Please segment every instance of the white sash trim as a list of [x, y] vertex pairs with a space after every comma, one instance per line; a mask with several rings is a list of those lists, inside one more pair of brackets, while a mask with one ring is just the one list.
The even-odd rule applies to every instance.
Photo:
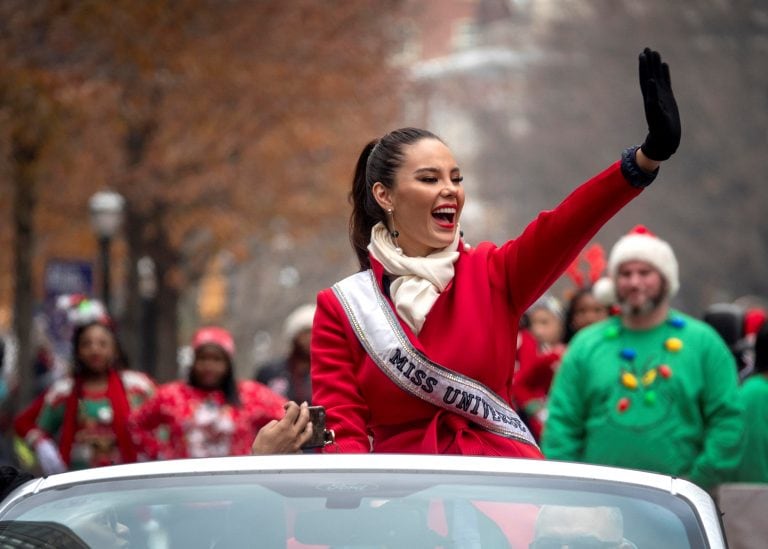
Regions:
[[535, 440], [526, 426], [509, 404], [483, 384], [446, 368], [432, 361], [412, 345], [403, 331], [394, 313], [380, 291], [372, 271], [368, 270], [350, 276], [335, 284], [332, 289], [342, 305], [353, 329], [366, 352], [381, 370], [401, 389], [434, 405], [460, 415], [487, 430], [499, 435], [528, 443], [538, 448]]

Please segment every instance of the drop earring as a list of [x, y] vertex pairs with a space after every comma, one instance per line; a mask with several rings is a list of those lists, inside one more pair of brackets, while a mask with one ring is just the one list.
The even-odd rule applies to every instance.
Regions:
[[[472, 246], [465, 241], [464, 242], [463, 246], [465, 251], [468, 251], [471, 247]], [[463, 240], [464, 238], [464, 231], [460, 229], [459, 234], [461, 239]]]
[[[392, 229], [390, 229], [389, 233], [392, 239], [394, 245], [396, 253], [402, 255], [403, 253], [402, 249], [399, 245], [397, 238], [399, 237], [399, 231]], [[394, 226], [393, 208], [389, 208], [385, 211], [390, 220], [389, 224], [390, 228]]]

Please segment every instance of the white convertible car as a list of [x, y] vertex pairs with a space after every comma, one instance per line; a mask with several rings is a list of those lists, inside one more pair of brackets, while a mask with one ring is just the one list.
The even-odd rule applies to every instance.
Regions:
[[178, 460], [117, 466], [61, 474], [28, 481], [0, 503], [0, 547], [47, 548], [118, 547], [164, 549], [284, 548], [289, 549], [350, 548], [509, 548], [518, 549], [699, 548], [720, 549], [726, 547], [718, 512], [709, 494], [689, 482], [666, 476], [622, 469], [558, 462], [481, 457], [370, 454], [366, 455], [298, 455]]

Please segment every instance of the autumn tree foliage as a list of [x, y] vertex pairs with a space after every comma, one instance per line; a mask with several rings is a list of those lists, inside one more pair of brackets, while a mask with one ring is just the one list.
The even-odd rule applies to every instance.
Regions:
[[[246, 258], [248, 236], [268, 237], [274, 218], [293, 220], [289, 231], [297, 236], [344, 202], [351, 161], [364, 137], [383, 132], [396, 109], [397, 78], [389, 64], [390, 31], [398, 14], [399, 2], [283, 0], [183, 0], [44, 1], [7, 0], [0, 7], [0, 41], [2, 90], [0, 144], [6, 162], [1, 170], [3, 199], [31, 191], [34, 235], [28, 247], [33, 253], [33, 283], [38, 285], [42, 262], [52, 256], [95, 257], [95, 240], [88, 227], [86, 198], [106, 186], [123, 194], [127, 207], [123, 246], [125, 268], [119, 273], [128, 289], [122, 326], [126, 338], [136, 341], [138, 320], [136, 262], [142, 257], [151, 257], [158, 275], [157, 316], [160, 349], [158, 377], [165, 380], [176, 374], [175, 356], [178, 330], [177, 305], [181, 293], [199, 278], [218, 250], [229, 248], [236, 259]], [[31, 120], [46, 130], [33, 138], [38, 150], [28, 162], [36, 170], [27, 182], [22, 176], [12, 128], [26, 128]], [[0, 299], [7, 303], [23, 274], [13, 273], [4, 253], [0, 276]], [[18, 97], [30, 82], [39, 82], [30, 100], [47, 114], [29, 114]], [[5, 214], [0, 222], [0, 243], [10, 243], [18, 236]]]

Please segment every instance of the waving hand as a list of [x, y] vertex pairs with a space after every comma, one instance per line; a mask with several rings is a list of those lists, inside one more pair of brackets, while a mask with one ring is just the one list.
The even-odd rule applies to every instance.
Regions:
[[639, 79], [643, 97], [646, 118], [648, 125], [648, 134], [641, 148], [642, 152], [650, 159], [658, 161], [666, 160], [672, 156], [678, 148], [681, 137], [681, 123], [678, 109], [672, 89], [669, 68], [667, 64], [662, 61], [658, 52], [645, 48], [639, 57]]

